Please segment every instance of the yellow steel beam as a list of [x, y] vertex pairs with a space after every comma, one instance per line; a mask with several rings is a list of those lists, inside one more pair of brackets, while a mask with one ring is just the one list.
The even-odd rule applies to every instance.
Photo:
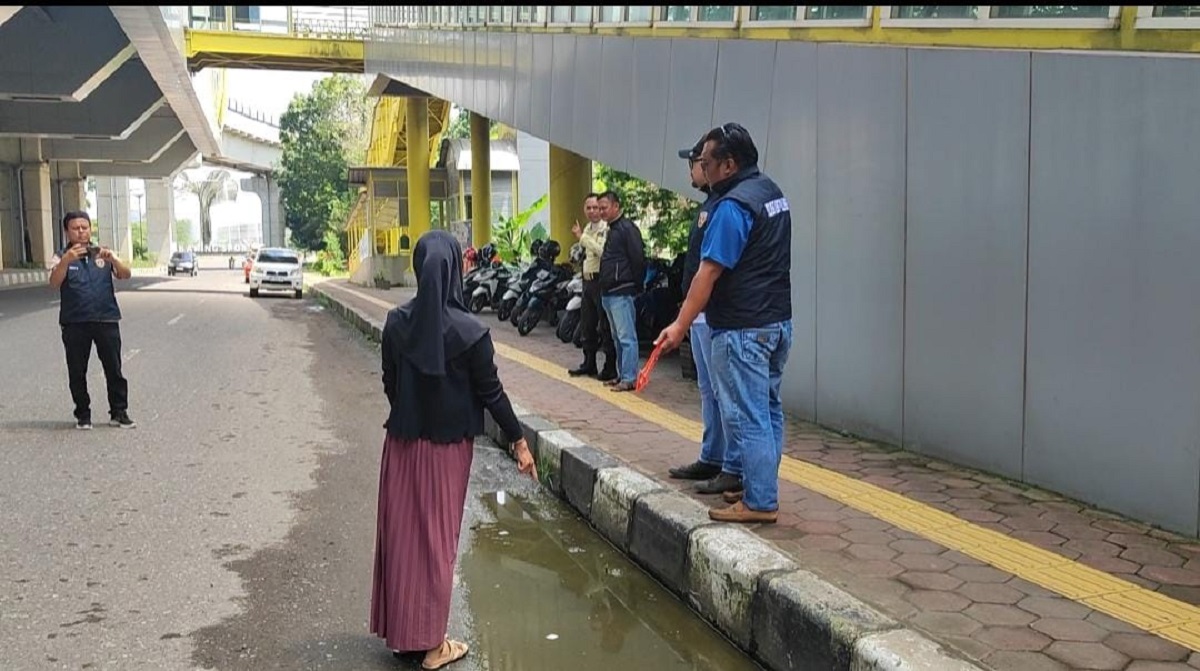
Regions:
[[[1123, 7], [1121, 27], [1103, 28], [1038, 28], [1004, 27], [933, 28], [887, 27], [878, 24], [855, 27], [777, 27], [746, 26], [722, 28], [660, 24], [650, 27], [558, 27], [524, 26], [516, 28], [463, 28], [458, 26], [434, 27], [435, 30], [482, 32], [568, 33], [634, 37], [780, 40], [921, 46], [1046, 50], [1057, 49], [1200, 53], [1200, 30], [1131, 28], [1129, 16], [1137, 10]], [[435, 46], [431, 52], [434, 60], [455, 64], [456, 50]]]
[[188, 64], [193, 72], [208, 67], [227, 67], [363, 73], [365, 59], [365, 43], [360, 39], [303, 38], [286, 35], [246, 32], [185, 29], [185, 45]]

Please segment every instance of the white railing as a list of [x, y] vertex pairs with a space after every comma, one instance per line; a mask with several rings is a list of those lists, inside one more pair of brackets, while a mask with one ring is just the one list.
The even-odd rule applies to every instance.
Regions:
[[327, 6], [279, 7], [265, 6], [250, 8], [256, 10], [252, 15], [245, 7], [223, 6], [189, 6], [187, 16], [187, 24], [191, 29], [204, 30], [251, 32], [312, 38], [335, 39], [361, 39], [367, 36], [371, 25], [367, 6]]

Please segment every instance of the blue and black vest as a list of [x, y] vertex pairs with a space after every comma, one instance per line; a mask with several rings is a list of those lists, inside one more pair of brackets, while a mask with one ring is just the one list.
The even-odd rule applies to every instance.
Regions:
[[[85, 256], [69, 265], [65, 278], [60, 288], [60, 305], [59, 324], [65, 324], [87, 322], [115, 322], [121, 320], [121, 313], [115, 296], [114, 279], [114, 270], [111, 262]], [[60, 258], [65, 252], [65, 248], [59, 251]]]
[[733, 200], [741, 204], [752, 214], [753, 222], [745, 248], [735, 268], [724, 270], [715, 285], [706, 310], [707, 323], [714, 329], [734, 329], [753, 328], [792, 319], [790, 278], [791, 222], [788, 202], [778, 186], [752, 165], [715, 187], [711, 199], [713, 210], [723, 200]]
[[717, 201], [709, 192], [708, 196], [697, 213], [697, 218], [693, 220], [689, 233], [688, 245], [682, 277], [682, 294], [685, 299], [701, 262], [701, 252], [707, 220], [712, 216], [712, 211]]

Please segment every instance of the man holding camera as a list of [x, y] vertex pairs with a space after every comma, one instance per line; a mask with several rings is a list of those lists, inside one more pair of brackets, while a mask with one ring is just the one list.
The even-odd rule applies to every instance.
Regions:
[[121, 371], [122, 359], [119, 323], [121, 313], [115, 297], [114, 279], [129, 279], [132, 271], [109, 249], [91, 244], [91, 223], [89, 215], [81, 210], [65, 213], [62, 223], [66, 246], [53, 258], [49, 286], [59, 289], [61, 298], [59, 319], [66, 356], [70, 390], [75, 407], [76, 429], [87, 430], [92, 428], [90, 401], [87, 385], [87, 373], [93, 342], [105, 373], [111, 426], [133, 429], [137, 425], [128, 415], [128, 384]]

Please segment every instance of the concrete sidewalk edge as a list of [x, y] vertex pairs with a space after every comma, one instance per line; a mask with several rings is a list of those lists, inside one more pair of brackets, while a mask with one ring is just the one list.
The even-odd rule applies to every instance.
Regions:
[[[710, 522], [707, 507], [666, 485], [626, 467], [617, 458], [591, 446], [550, 421], [513, 404], [535, 457], [541, 483], [569, 504], [602, 535], [749, 654], [773, 671], [809, 668], [855, 671], [978, 671], [982, 668], [959, 658], [918, 632], [912, 630], [828, 582], [805, 570], [769, 542], [736, 525]], [[380, 340], [382, 323], [342, 302], [317, 284], [310, 291], [324, 305], [375, 342]], [[501, 445], [506, 441], [495, 421], [485, 412], [485, 434]]]

